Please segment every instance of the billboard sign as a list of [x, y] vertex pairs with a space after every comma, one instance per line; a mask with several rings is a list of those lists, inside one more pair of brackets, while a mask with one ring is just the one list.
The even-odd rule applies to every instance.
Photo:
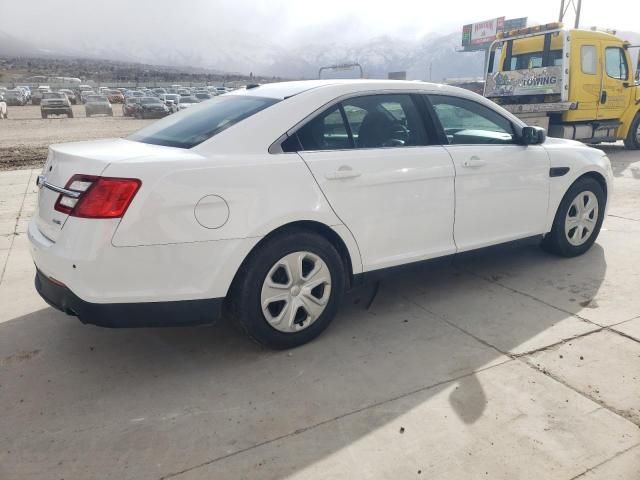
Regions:
[[487, 48], [496, 38], [497, 33], [513, 30], [526, 27], [527, 23], [527, 17], [518, 18], [505, 20], [505, 16], [493, 19], [466, 25], [463, 26], [462, 39], [462, 46], [466, 51], [481, 50]]
[[497, 33], [503, 31], [505, 16], [475, 23], [470, 25], [470, 33], [469, 44], [472, 46], [477, 46], [489, 44], [495, 40]]
[[497, 72], [488, 76], [485, 87], [485, 97], [503, 97], [529, 95], [537, 95], [558, 94], [562, 93], [562, 66], [550, 66], [548, 67], [533, 68], [526, 70], [521, 70]]

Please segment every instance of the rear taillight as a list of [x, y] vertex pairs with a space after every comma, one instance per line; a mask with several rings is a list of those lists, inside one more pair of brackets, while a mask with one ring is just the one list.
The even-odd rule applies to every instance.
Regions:
[[74, 175], [64, 187], [75, 195], [61, 193], [55, 204], [55, 210], [72, 216], [86, 218], [118, 218], [123, 216], [141, 185], [141, 181], [137, 179], [103, 177], [83, 175]]

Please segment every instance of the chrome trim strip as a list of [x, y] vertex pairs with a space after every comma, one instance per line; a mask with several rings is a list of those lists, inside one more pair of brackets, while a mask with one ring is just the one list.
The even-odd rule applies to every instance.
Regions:
[[56, 186], [43, 180], [40, 185], [53, 191], [72, 198], [76, 199], [80, 197], [83, 192], [80, 192], [71, 190]]

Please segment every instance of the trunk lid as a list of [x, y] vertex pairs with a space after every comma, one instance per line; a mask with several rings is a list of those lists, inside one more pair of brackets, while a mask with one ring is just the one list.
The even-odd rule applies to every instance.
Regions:
[[60, 193], [43, 185], [43, 181], [54, 187], [65, 188], [73, 175], [80, 174], [100, 176], [110, 163], [151, 155], [157, 152], [160, 147], [122, 139], [108, 139], [102, 140], [53, 145], [49, 149], [48, 156], [42, 172], [38, 179], [39, 188], [38, 199], [38, 211], [34, 218], [40, 232], [52, 241], [56, 242], [69, 215], [54, 209]]

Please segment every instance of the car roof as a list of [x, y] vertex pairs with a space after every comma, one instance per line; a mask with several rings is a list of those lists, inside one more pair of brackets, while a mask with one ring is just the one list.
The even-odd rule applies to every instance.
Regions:
[[236, 90], [230, 93], [230, 95], [245, 95], [258, 96], [277, 99], [281, 100], [301, 93], [312, 89], [323, 88], [329, 88], [335, 91], [336, 95], [343, 93], [347, 93], [362, 89], [364, 91], [371, 89], [377, 90], [392, 89], [422, 90], [426, 92], [448, 92], [453, 93], [459, 91], [454, 87], [418, 81], [384, 80], [362, 79], [328, 79], [324, 80], [309, 80], [282, 82], [265, 84], [246, 89]]

